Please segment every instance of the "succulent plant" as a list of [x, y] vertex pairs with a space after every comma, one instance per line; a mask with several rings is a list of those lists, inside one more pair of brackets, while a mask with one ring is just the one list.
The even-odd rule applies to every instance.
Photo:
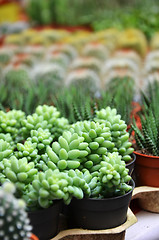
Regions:
[[39, 152], [43, 152], [47, 149], [45, 148], [50, 145], [53, 139], [53, 137], [48, 129], [44, 129], [40, 128], [37, 130], [31, 130], [31, 137], [27, 139], [27, 140], [37, 144], [36, 148], [37, 148]]
[[33, 181], [34, 176], [37, 172], [37, 170], [38, 169], [34, 168], [34, 163], [32, 162], [28, 163], [28, 161], [26, 157], [18, 159], [14, 156], [9, 157], [11, 158], [4, 158], [0, 163], [0, 182], [3, 183], [7, 181], [13, 182], [16, 186], [18, 193], [18, 195], [22, 196], [22, 193], [27, 185]]
[[54, 104], [63, 117], [67, 118], [69, 122], [70, 123], [74, 123], [77, 121], [87, 120], [91, 120], [93, 117], [94, 113], [93, 108], [95, 104], [95, 101], [93, 97], [87, 90], [87, 93], [85, 88], [83, 92], [83, 88], [77, 88], [74, 86], [69, 86], [71, 87], [61, 89], [57, 94], [52, 97], [52, 102], [53, 100]]
[[5, 141], [10, 144], [11, 147], [12, 145], [13, 149], [16, 145], [15, 142], [14, 142], [12, 137], [11, 137], [10, 133], [8, 133], [4, 134], [6, 133], [0, 133], [0, 139], [4, 140]]
[[21, 199], [16, 199], [14, 195], [15, 191], [15, 186], [11, 183], [4, 183], [0, 188], [0, 239], [7, 240], [28, 240], [30, 239], [32, 227], [31, 227], [29, 219], [25, 210], [25, 202]]
[[[44, 208], [48, 208], [51, 204], [52, 206], [53, 201], [59, 199], [63, 199], [66, 204], [69, 204], [73, 196], [80, 199], [83, 198], [83, 192], [82, 190], [84, 189], [89, 191], [89, 188], [86, 182], [80, 177], [79, 177], [77, 173], [73, 170], [66, 172], [60, 172], [58, 168], [54, 170], [48, 169], [47, 171], [43, 172], [39, 172], [35, 177], [32, 183], [28, 186], [27, 193], [25, 199], [28, 203], [29, 208], [34, 208], [34, 206], [38, 206]], [[71, 177], [73, 173], [74, 177]]]
[[132, 144], [133, 143], [129, 142], [129, 133], [125, 130], [127, 130], [127, 126], [125, 123], [125, 121], [121, 120], [121, 115], [117, 114], [117, 110], [115, 109], [116, 108], [112, 109], [109, 107], [104, 108], [106, 109], [102, 109], [98, 111], [96, 111], [96, 116], [95, 121], [97, 122], [104, 123], [106, 127], [107, 127], [110, 129], [111, 137], [112, 138], [111, 141], [114, 146], [110, 151], [111, 152], [120, 152], [118, 153], [122, 156], [122, 160], [127, 161], [131, 160], [131, 156], [130, 155], [133, 151]]
[[[46, 129], [48, 128], [48, 124], [46, 120], [45, 121], [42, 115], [38, 115], [37, 113], [33, 113], [32, 115], [29, 115], [25, 118], [27, 119], [22, 119], [22, 132], [25, 138], [25, 139], [30, 136], [31, 130], [38, 130], [38, 128]], [[49, 127], [51, 127], [50, 125]]]
[[36, 161], [36, 160], [38, 157], [37, 143], [35, 143], [37, 142], [33, 143], [29, 140], [28, 139], [23, 143], [25, 144], [17, 143], [17, 150], [19, 151], [15, 151], [15, 155], [17, 158], [21, 158], [26, 157], [28, 161]]
[[135, 137], [137, 148], [136, 150], [145, 151], [142, 153], [146, 153], [155, 156], [159, 156], [159, 130], [158, 132], [159, 127], [159, 123], [158, 119], [154, 114], [151, 108], [150, 108], [147, 113], [146, 109], [142, 114], [144, 115], [140, 115], [142, 129], [139, 129], [136, 124], [134, 120], [133, 124], [131, 125], [132, 131], [133, 129], [135, 133]]
[[55, 140], [56, 139], [61, 135], [64, 130], [68, 129], [69, 126], [68, 121], [66, 118], [59, 116], [61, 115], [59, 111], [57, 111], [56, 107], [45, 105], [41, 106], [38, 106], [35, 111], [35, 113], [39, 115], [39, 116], [43, 116], [45, 122], [46, 120], [48, 124], [48, 128], [51, 133], [55, 136]]
[[25, 113], [23, 111], [19, 110], [12, 110], [6, 113], [4, 111], [0, 111], [0, 132], [3, 133], [10, 133], [12, 137], [15, 141], [18, 141], [20, 137], [21, 128], [22, 126], [21, 121], [25, 119]]
[[10, 157], [13, 152], [13, 149], [11, 145], [6, 141], [2, 139], [0, 139], [0, 161], [2, 161], [2, 159]]

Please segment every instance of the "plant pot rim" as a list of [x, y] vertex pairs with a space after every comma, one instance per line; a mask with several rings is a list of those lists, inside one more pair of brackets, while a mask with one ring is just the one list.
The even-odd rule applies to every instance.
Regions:
[[134, 152], [131, 154], [132, 159], [128, 162], [124, 162], [126, 163], [126, 167], [127, 167], [132, 164], [136, 161], [136, 156]]
[[152, 158], [159, 159], [159, 156], [155, 156], [151, 155], [143, 154], [136, 151], [132, 152], [137, 155], [149, 158]]
[[132, 187], [132, 189], [123, 195], [111, 197], [105, 198], [99, 199], [101, 198], [85, 198], [85, 197], [82, 199], [75, 199], [80, 201], [82, 200], [95, 201], [100, 201], [98, 200], [103, 201], [107, 201], [119, 199], [124, 197], [128, 195], [133, 191], [135, 187], [135, 183], [133, 179], [132, 180], [131, 178], [130, 183]]

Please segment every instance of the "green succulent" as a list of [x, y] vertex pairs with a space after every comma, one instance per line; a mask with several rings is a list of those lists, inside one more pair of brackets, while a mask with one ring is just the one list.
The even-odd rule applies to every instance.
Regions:
[[10, 144], [4, 140], [2, 139], [0, 139], [0, 161], [1, 161], [5, 158], [7, 158], [11, 156], [13, 152], [13, 150]]
[[25, 113], [23, 111], [19, 110], [12, 110], [6, 113], [4, 111], [0, 111], [0, 133], [10, 133], [10, 134], [15, 142], [18, 142], [21, 138], [21, 132], [22, 122], [25, 118]]
[[17, 143], [17, 150], [19, 151], [15, 151], [15, 155], [18, 159], [21, 158], [26, 157], [28, 161], [35, 161], [39, 158], [38, 154], [37, 143], [33, 143], [29, 140], [28, 139], [23, 143], [25, 144]]
[[34, 168], [34, 163], [32, 162], [28, 163], [28, 162], [27, 158], [23, 157], [25, 158], [18, 159], [14, 156], [11, 156], [9, 159], [5, 158], [0, 162], [0, 182], [3, 183], [6, 181], [9, 181], [14, 183], [21, 198], [22, 193], [27, 185], [33, 181], [34, 177], [34, 175], [38, 172], [36, 168]]
[[27, 140], [37, 144], [36, 148], [37, 148], [39, 153], [44, 153], [46, 149], [46, 147], [50, 145], [53, 140], [53, 137], [48, 129], [44, 129], [40, 128], [37, 130], [31, 130], [31, 138], [30, 136]]
[[33, 207], [39, 205], [39, 207], [46, 208], [50, 206], [53, 202], [55, 200], [59, 199], [63, 199], [66, 204], [69, 204], [73, 196], [80, 199], [83, 198], [83, 193], [82, 189], [89, 189], [89, 188], [86, 182], [80, 178], [74, 170], [72, 170], [74, 174], [74, 175], [73, 179], [71, 173], [69, 172], [60, 172], [58, 169], [54, 170], [48, 169], [47, 171], [43, 172], [39, 172], [34, 178], [33, 183], [28, 186], [27, 193], [25, 199], [28, 203], [29, 208], [35, 208]]
[[13, 150], [16, 146], [15, 142], [14, 142], [12, 137], [10, 133], [5, 133], [7, 134], [3, 133], [0, 133], [0, 139], [5, 141], [10, 144], [11, 147], [12, 145]]
[[50, 124], [48, 127], [48, 122], [45, 120], [44, 119], [42, 115], [39, 115], [35, 113], [31, 114], [33, 115], [28, 115], [25, 120], [24, 118], [22, 121], [22, 130], [25, 140], [28, 137], [30, 137], [31, 131], [32, 130], [38, 130], [39, 128], [46, 129], [51, 128]]
[[143, 111], [143, 115], [140, 115], [142, 129], [139, 129], [137, 126], [135, 121], [133, 121], [133, 124], [131, 125], [132, 131], [133, 129], [135, 133], [135, 137], [137, 148], [137, 149], [147, 151], [147, 153], [152, 155], [155, 156], [159, 156], [159, 130], [158, 132], [159, 127], [158, 118], [156, 119], [155, 115], [153, 113], [152, 109], [150, 108], [147, 113], [147, 110]]
[[48, 128], [50, 132], [54, 135], [56, 139], [61, 135], [63, 131], [69, 128], [69, 124], [67, 119], [63, 117], [60, 117], [60, 113], [61, 112], [57, 111], [56, 107], [52, 106], [45, 105], [41, 106], [38, 106], [35, 111], [35, 113], [39, 115], [39, 116], [43, 116], [44, 120], [47, 121], [48, 125]]
[[[108, 156], [104, 156], [103, 159], [103, 161], [101, 163], [101, 167], [99, 170], [99, 181], [102, 187], [102, 188], [99, 194], [103, 197], [102, 198], [114, 196], [124, 195], [124, 194], [132, 189], [132, 188], [129, 184], [130, 179], [131, 181], [131, 176], [128, 175], [129, 170], [126, 167], [125, 162], [120, 159], [122, 159], [118, 152], [114, 152], [112, 153], [108, 153]], [[94, 194], [94, 192], [92, 193], [93, 197], [95, 195], [96, 197], [96, 190]]]
[[104, 123], [106, 127], [107, 127], [110, 129], [111, 135], [112, 140], [111, 141], [114, 145], [114, 147], [111, 152], [120, 152], [118, 153], [122, 156], [122, 160], [126, 161], [127, 162], [132, 159], [131, 158], [130, 154], [135, 150], [131, 147], [132, 145], [130, 141], [129, 143], [129, 133], [125, 130], [127, 130], [127, 126], [125, 123], [125, 121], [121, 120], [121, 115], [119, 114], [117, 114], [117, 110], [116, 109], [112, 109], [109, 107], [104, 108], [106, 109], [101, 109], [100, 111], [96, 111], [96, 116], [95, 121], [97, 122]]
[[32, 227], [29, 223], [30, 221], [25, 210], [25, 202], [21, 199], [19, 199], [15, 198], [14, 194], [15, 192], [15, 188], [13, 184], [11, 183], [4, 183], [0, 188], [0, 224], [1, 228], [0, 233], [0, 240], [8, 239], [9, 240], [16, 240], [16, 239], [20, 240], [24, 240], [24, 239], [28, 240], [30, 239]]

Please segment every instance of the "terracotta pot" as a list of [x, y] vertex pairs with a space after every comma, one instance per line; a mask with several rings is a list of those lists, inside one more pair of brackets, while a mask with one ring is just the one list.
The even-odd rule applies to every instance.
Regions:
[[146, 186], [159, 187], [159, 157], [157, 156], [150, 156], [145, 154], [137, 153], [139, 152], [134, 152], [136, 156], [135, 172], [136, 178], [136, 182], [137, 186]]
[[39, 239], [36, 235], [32, 234], [30, 238], [32, 240], [39, 240]]

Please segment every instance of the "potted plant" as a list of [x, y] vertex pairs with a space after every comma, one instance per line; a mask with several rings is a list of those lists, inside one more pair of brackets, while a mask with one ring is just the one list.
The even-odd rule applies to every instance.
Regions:
[[134, 122], [131, 126], [135, 133], [135, 150], [136, 160], [135, 171], [136, 175], [137, 185], [144, 185], [156, 187], [159, 187], [159, 183], [158, 179], [159, 175], [159, 164], [158, 137], [159, 133], [158, 132], [158, 118], [154, 114], [151, 108], [148, 111], [146, 110], [143, 111], [143, 116], [142, 114], [140, 118], [141, 120], [141, 129], [138, 128], [135, 122], [134, 120]]
[[[81, 199], [85, 196], [92, 196], [96, 193], [98, 194], [102, 188], [98, 185], [99, 173], [101, 177], [101, 181], [105, 182], [107, 173], [102, 176], [103, 173], [101, 169], [107, 165], [112, 169], [114, 175], [108, 174], [110, 191], [108, 195], [111, 196], [112, 191], [116, 185], [116, 193], [123, 193], [128, 192], [133, 188], [128, 183], [131, 178], [128, 174], [129, 170], [125, 168], [125, 161], [131, 159], [130, 155], [133, 150], [128, 142], [129, 134], [125, 132], [126, 124], [121, 120], [119, 115], [117, 115], [115, 110], [109, 108], [99, 111], [93, 121], [81, 121], [69, 126], [68, 123], [59, 130], [60, 124], [59, 112], [52, 106], [38, 106], [34, 114], [26, 117], [22, 115], [21, 126], [21, 131], [16, 131], [16, 121], [14, 121], [13, 136], [16, 141], [12, 146], [12, 135], [8, 135], [7, 131], [13, 129], [7, 127], [10, 122], [6, 121], [6, 125], [2, 124], [4, 132], [1, 136], [1, 143], [0, 182], [3, 183], [7, 181], [13, 182], [17, 188], [16, 195], [25, 200], [33, 228], [33, 232], [42, 240], [47, 238], [49, 239], [57, 234], [58, 220], [62, 201], [68, 206], [73, 198]], [[19, 133], [22, 138], [17, 138]], [[10, 110], [12, 118], [14, 114]], [[56, 132], [60, 136], [57, 138]], [[113, 160], [115, 165], [113, 170]], [[55, 212], [55, 218], [52, 216]], [[121, 174], [117, 173], [118, 169]], [[20, 125], [17, 125], [18, 130]], [[123, 221], [125, 221], [126, 215]]]
[[[99, 118], [94, 121], [81, 121], [73, 124], [69, 131], [65, 131], [61, 137], [59, 137], [58, 141], [53, 143], [52, 146], [47, 148], [47, 153], [51, 161], [61, 170], [68, 171], [70, 176], [71, 176], [76, 187], [74, 188], [69, 188], [70, 195], [78, 191], [79, 193], [77, 198], [72, 200], [68, 211], [69, 213], [69, 219], [71, 219], [70, 227], [78, 227], [94, 229], [111, 228], [123, 223], [126, 219], [126, 214], [129, 202], [131, 198], [131, 191], [134, 186], [131, 181], [130, 186], [128, 182], [129, 182], [131, 178], [128, 174], [128, 170], [126, 167], [124, 159], [130, 159], [132, 157], [128, 155], [134, 150], [130, 148], [131, 143], [127, 145], [127, 149], [124, 153], [115, 147], [115, 139], [113, 136], [117, 135], [113, 133], [113, 129], [111, 123], [113, 125], [113, 119], [117, 123], [119, 119], [122, 130], [126, 127], [117, 115], [113, 110], [112, 115], [109, 107], [106, 112], [109, 113], [109, 120], [103, 120]], [[121, 212], [119, 214], [121, 218], [116, 221], [114, 220], [108, 222], [106, 219], [99, 221], [99, 226], [96, 220], [95, 223], [90, 223], [86, 214], [86, 209], [96, 201], [91, 199], [91, 203], [88, 203], [90, 197], [101, 199], [102, 197], [107, 199], [104, 209], [107, 208], [109, 200], [112, 202], [112, 197], [119, 195], [117, 194], [127, 196], [127, 204], [122, 202], [121, 205], [125, 207], [123, 212], [119, 206]], [[93, 214], [90, 218], [96, 218], [98, 210], [101, 209], [100, 202], [103, 206], [104, 201], [100, 201], [97, 208], [97, 212], [91, 213]], [[77, 215], [77, 209], [81, 202], [86, 202], [85, 208], [80, 207], [79, 213], [80, 215], [78, 219]], [[123, 138], [123, 130], [120, 137], [124, 143], [128, 142], [128, 132]], [[76, 188], [81, 187], [80, 191]], [[116, 198], [122, 200], [119, 196]], [[99, 220], [101, 218], [99, 214], [98, 216]], [[111, 219], [117, 219], [115, 216]], [[119, 155], [119, 150], [120, 152], [123, 155]], [[101, 116], [101, 112], [100, 114], [96, 116]], [[108, 212], [105, 216], [107, 217]], [[112, 122], [110, 123], [111, 118]], [[78, 203], [78, 199], [80, 199]], [[93, 204], [92, 208], [94, 208]]]
[[25, 210], [25, 203], [22, 199], [18, 199], [14, 196], [15, 190], [15, 186], [11, 183], [7, 182], [1, 186], [0, 189], [0, 203], [1, 207], [0, 212], [1, 212], [0, 217], [1, 226], [0, 237], [4, 239], [17, 239], [21, 240], [25, 239], [27, 240], [31, 239], [34, 240], [38, 240], [38, 239], [35, 235], [31, 234], [32, 226], [30, 225], [30, 221]]

